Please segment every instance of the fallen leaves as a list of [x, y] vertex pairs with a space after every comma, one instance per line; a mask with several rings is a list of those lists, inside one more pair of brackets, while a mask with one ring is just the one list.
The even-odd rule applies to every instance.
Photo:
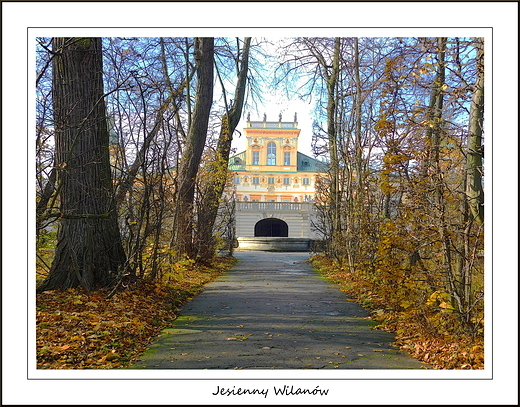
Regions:
[[[405, 351], [415, 358], [424, 362], [436, 369], [484, 369], [484, 339], [482, 335], [473, 337], [449, 326], [455, 326], [450, 318], [455, 318], [454, 314], [443, 312], [440, 317], [432, 313], [428, 314], [427, 310], [418, 311], [405, 298], [400, 304], [404, 311], [387, 311], [387, 305], [372, 289], [368, 282], [343, 269], [334, 266], [331, 261], [319, 256], [315, 256], [312, 263], [325, 277], [335, 283], [353, 299], [347, 299], [373, 310], [373, 315], [367, 318], [380, 323], [373, 329], [379, 329], [395, 334], [395, 343], [391, 345]], [[438, 300], [440, 309], [444, 311], [451, 311], [452, 307], [446, 300], [446, 296], [441, 292], [436, 292], [430, 296], [429, 301]], [[482, 318], [481, 323], [483, 328], [484, 322]], [[381, 351], [376, 348], [372, 351]]]
[[247, 335], [235, 335], [231, 337], [226, 338], [226, 340], [231, 341], [244, 341], [248, 339], [249, 337], [253, 335], [254, 334], [249, 334]]
[[195, 268], [185, 271], [184, 279], [164, 285], [139, 279], [111, 298], [106, 300], [107, 292], [100, 291], [89, 296], [80, 289], [73, 289], [65, 291], [49, 291], [36, 295], [36, 331], [37, 369], [107, 369], [124, 367], [132, 363], [140, 354], [146, 350], [147, 346], [162, 329], [170, 325], [177, 317], [178, 307], [190, 299], [202, 289], [203, 285], [212, 280], [232, 265], [228, 260], [223, 259], [211, 268]]
[[376, 318], [381, 324], [376, 328], [395, 334], [395, 345], [417, 359], [422, 361], [437, 369], [484, 369], [484, 340], [480, 337], [473, 337], [458, 332], [444, 332], [440, 334], [434, 331], [428, 331], [423, 328], [421, 321], [413, 311], [399, 314], [386, 312], [378, 314]]

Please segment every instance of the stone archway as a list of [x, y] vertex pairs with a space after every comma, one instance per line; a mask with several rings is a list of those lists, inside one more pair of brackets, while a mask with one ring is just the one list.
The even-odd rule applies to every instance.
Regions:
[[258, 221], [254, 228], [254, 237], [288, 237], [288, 226], [286, 222], [280, 219], [274, 218], [268, 218]]

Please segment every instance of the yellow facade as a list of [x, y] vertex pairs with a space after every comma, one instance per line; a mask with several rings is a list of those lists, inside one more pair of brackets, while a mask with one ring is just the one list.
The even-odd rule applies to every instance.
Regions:
[[317, 180], [326, 169], [323, 163], [298, 151], [298, 141], [300, 133], [297, 122], [269, 122], [264, 119], [264, 121], [248, 121], [244, 132], [246, 140], [246, 150], [230, 158], [229, 167], [233, 173], [234, 181], [235, 195], [238, 201], [279, 202], [314, 202], [315, 198]]

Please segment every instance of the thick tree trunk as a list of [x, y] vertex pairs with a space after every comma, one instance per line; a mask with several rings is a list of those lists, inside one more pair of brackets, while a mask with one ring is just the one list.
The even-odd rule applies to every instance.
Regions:
[[55, 127], [57, 180], [60, 185], [60, 208], [61, 214], [56, 253], [49, 275], [39, 288], [38, 292], [53, 289], [66, 289], [81, 286], [87, 291], [110, 286], [119, 267], [123, 266], [126, 260], [118, 227], [109, 159], [108, 136], [102, 74], [102, 38], [54, 38], [53, 48], [60, 51], [53, 60], [53, 100]]
[[176, 214], [176, 221], [172, 243], [176, 259], [180, 259], [185, 255], [193, 258], [194, 252], [193, 241], [194, 219], [194, 200], [196, 179], [207, 135], [209, 117], [213, 100], [213, 78], [214, 38], [195, 38], [195, 58], [197, 65], [197, 90], [194, 111], [185, 146], [178, 176], [178, 182]]
[[223, 117], [221, 128], [214, 161], [210, 164], [207, 179], [204, 180], [204, 191], [202, 195], [202, 211], [198, 212], [197, 245], [197, 252], [201, 261], [206, 262], [212, 258], [215, 250], [215, 246], [213, 236], [213, 230], [218, 213], [220, 201], [226, 184], [228, 173], [228, 162], [233, 138], [233, 134], [240, 120], [242, 113], [246, 90], [246, 86], [249, 58], [249, 53], [251, 38], [246, 38], [242, 52], [242, 58], [235, 91], [235, 96], [232, 107]]

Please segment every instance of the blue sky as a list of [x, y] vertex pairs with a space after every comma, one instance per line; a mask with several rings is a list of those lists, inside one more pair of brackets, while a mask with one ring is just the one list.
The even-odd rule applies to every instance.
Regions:
[[[312, 126], [313, 118], [311, 114], [312, 105], [301, 101], [295, 100], [290, 101], [280, 99], [276, 100], [274, 99], [264, 105], [264, 109], [259, 108], [259, 112], [251, 111], [251, 121], [262, 120], [265, 112], [267, 116], [267, 121], [278, 121], [280, 112], [282, 112], [282, 121], [293, 121], [295, 111], [297, 112], [298, 126], [301, 130], [298, 145], [298, 150], [307, 155], [313, 156], [311, 147], [312, 135]], [[236, 148], [238, 153], [246, 149], [246, 141], [242, 131], [246, 126], [246, 119], [248, 111], [243, 112], [243, 118], [239, 123], [237, 127], [238, 131], [242, 132], [241, 138], [236, 133], [233, 142], [233, 147]]]

